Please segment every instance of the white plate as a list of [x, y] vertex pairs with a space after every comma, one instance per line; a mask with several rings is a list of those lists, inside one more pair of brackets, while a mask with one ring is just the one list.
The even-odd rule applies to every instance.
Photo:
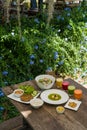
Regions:
[[[19, 98], [14, 95], [14, 93], [12, 93], [7, 96], [8, 97], [14, 100], [22, 103], [29, 104], [30, 102], [31, 101], [25, 102], [23, 101]], [[38, 93], [33, 99], [39, 96], [40, 92], [39, 90]]]
[[[77, 100], [71, 99], [69, 99], [67, 103], [66, 103], [64, 107], [69, 109], [77, 111], [79, 107], [82, 102]], [[77, 104], [76, 107], [72, 108], [74, 107], [69, 106], [70, 101], [71, 102], [73, 102]]]
[[[68, 94], [65, 92], [61, 90], [55, 89], [48, 89], [50, 90], [46, 90], [42, 92], [40, 96], [43, 101], [49, 104], [58, 105], [58, 104], [62, 104], [66, 102], [67, 102], [67, 101], [69, 98]], [[48, 98], [49, 95], [53, 93], [58, 94], [62, 97], [61, 98], [60, 100], [52, 100]]]

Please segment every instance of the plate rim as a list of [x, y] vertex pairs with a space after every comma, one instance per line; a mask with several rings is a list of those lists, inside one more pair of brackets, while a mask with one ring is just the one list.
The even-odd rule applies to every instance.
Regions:
[[[58, 105], [66, 103], [69, 99], [69, 96], [65, 91], [57, 89], [47, 89], [49, 90], [44, 90], [40, 95], [40, 97], [45, 103], [53, 105]], [[57, 102], [59, 101], [52, 101], [51, 99], [51, 102], [49, 102], [43, 99], [42, 94], [48, 91], [53, 91], [54, 90], [55, 91], [59, 91], [65, 93], [67, 97], [67, 99], [66, 100], [60, 103]], [[51, 93], [52, 93], [53, 92], [51, 92]], [[59, 93], [58, 92], [58, 94], [59, 94]]]

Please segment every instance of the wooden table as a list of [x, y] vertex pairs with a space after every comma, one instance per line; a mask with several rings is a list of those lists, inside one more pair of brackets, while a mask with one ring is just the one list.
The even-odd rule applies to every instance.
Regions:
[[[70, 82], [70, 84], [74, 85], [78, 88], [82, 89], [83, 91], [82, 103], [79, 109], [77, 110], [79, 111], [74, 111], [67, 109], [66, 109], [64, 114], [58, 114], [56, 111], [56, 106], [47, 104], [45, 102], [44, 104], [41, 108], [37, 109], [32, 108], [30, 105], [23, 104], [16, 101], [10, 99], [10, 100], [16, 107], [23, 116], [27, 123], [28, 124], [32, 127], [32, 130], [87, 130], [87, 89], [86, 89], [82, 86], [71, 79], [68, 79], [66, 80]], [[3, 88], [4, 93], [7, 95], [13, 92], [13, 90], [19, 86], [21, 84], [17, 84], [13, 86], [10, 86]], [[36, 81], [29, 81], [21, 83], [22, 85], [25, 84], [30, 84], [34, 86], [36, 88], [38, 88], [35, 82]], [[54, 87], [55, 89], [55, 84]]]

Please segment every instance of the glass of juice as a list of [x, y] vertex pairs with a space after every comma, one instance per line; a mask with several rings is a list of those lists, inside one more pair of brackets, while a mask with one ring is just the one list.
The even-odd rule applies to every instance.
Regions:
[[74, 94], [75, 86], [71, 85], [68, 86], [68, 91], [69, 95], [73, 95]]
[[80, 100], [82, 97], [82, 90], [81, 89], [78, 89], [74, 90], [74, 98], [78, 100]]
[[68, 90], [69, 82], [67, 81], [63, 81], [62, 86], [62, 87], [64, 90]]
[[57, 78], [56, 80], [56, 84], [57, 88], [62, 88], [63, 79], [61, 78]]

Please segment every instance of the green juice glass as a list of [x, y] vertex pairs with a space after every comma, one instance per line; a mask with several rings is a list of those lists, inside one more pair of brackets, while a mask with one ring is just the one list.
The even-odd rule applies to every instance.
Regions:
[[68, 87], [68, 93], [69, 95], [73, 95], [74, 94], [75, 86], [71, 85], [69, 86]]

